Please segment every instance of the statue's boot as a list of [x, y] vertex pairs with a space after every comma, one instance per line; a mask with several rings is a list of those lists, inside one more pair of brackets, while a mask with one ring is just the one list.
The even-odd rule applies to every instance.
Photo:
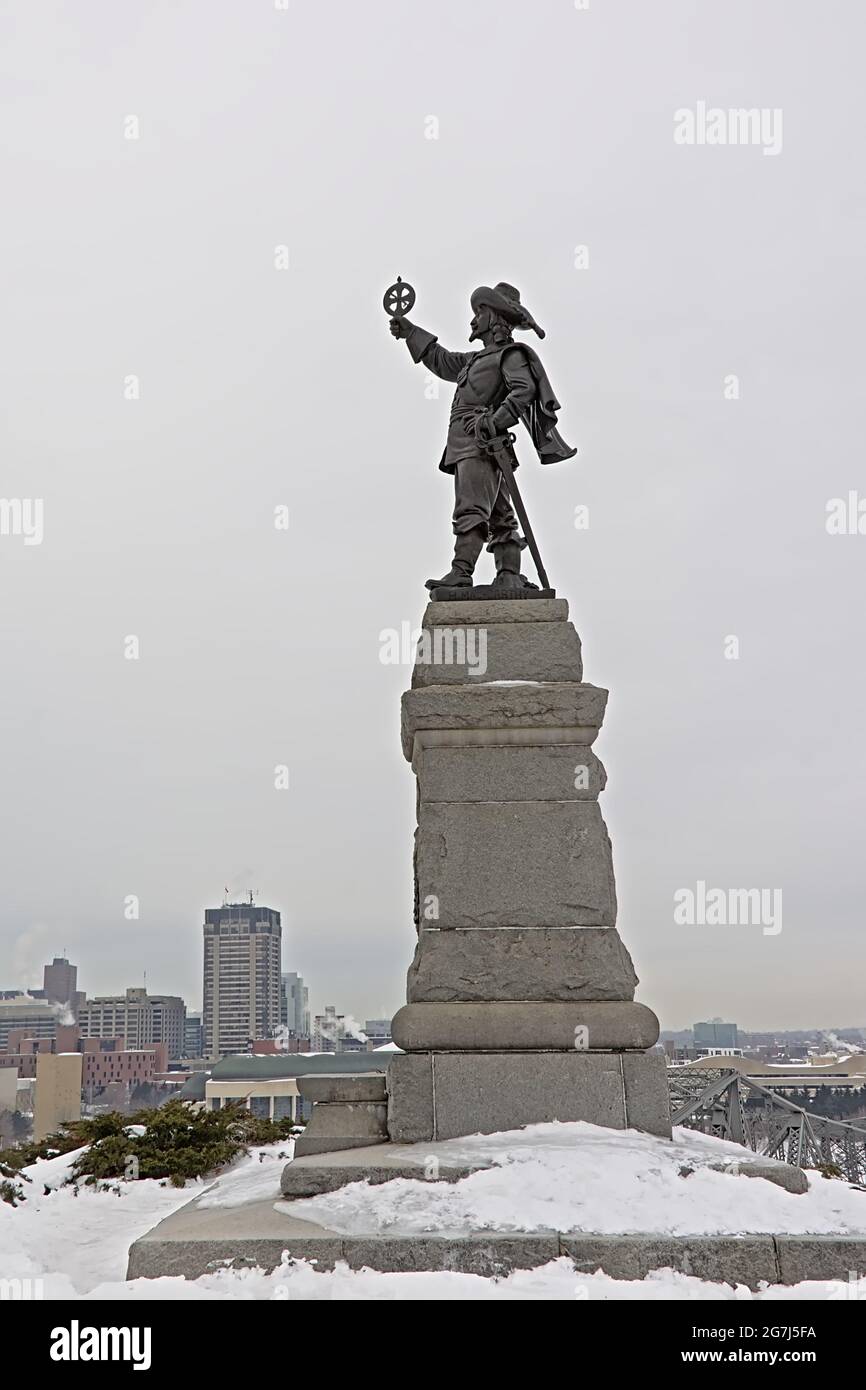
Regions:
[[440, 579], [428, 579], [424, 586], [429, 590], [439, 587], [464, 587], [471, 586], [474, 569], [484, 544], [486, 527], [478, 526], [469, 531], [458, 534], [456, 538], [454, 556], [450, 571]]
[[536, 587], [520, 571], [522, 543], [514, 538], [495, 544], [490, 547], [494, 556], [496, 569], [496, 576], [494, 580], [494, 587], [509, 592], [521, 592], [526, 589]]

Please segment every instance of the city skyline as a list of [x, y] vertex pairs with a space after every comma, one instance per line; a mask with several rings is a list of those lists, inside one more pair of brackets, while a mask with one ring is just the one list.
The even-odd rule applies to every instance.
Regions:
[[[866, 1030], [866, 1020], [841, 1020], [819, 1022], [806, 1018], [784, 1026], [751, 1020], [744, 1023], [739, 1019], [733, 1026], [742, 1034], [825, 1033], [830, 1036], [839, 1031]], [[290, 981], [300, 984], [307, 1002], [303, 1004], [308, 1020], [327, 1011], [335, 1011], [355, 1024], [360, 1018], [368, 1022], [374, 1017], [362, 1009], [347, 1008], [332, 1004], [330, 998], [317, 1007], [319, 1001], [313, 996], [314, 1003], [309, 1003], [310, 987], [302, 971], [279, 971], [283, 987]], [[691, 1032], [699, 1023], [696, 1014], [689, 1022], [671, 1024], [661, 1020], [661, 1036]], [[78, 996], [89, 1005], [117, 996], [118, 990], [113, 988], [105, 991], [78, 990]], [[193, 997], [179, 993], [186, 1007], [187, 1017], [202, 1018], [203, 1004]], [[0, 1001], [7, 993], [21, 987], [0, 977]], [[54, 957], [53, 966], [69, 966], [75, 973], [79, 968], [79, 962], [69, 962], [68, 957]], [[730, 1023], [722, 1015], [714, 1012], [705, 1016], [704, 1023]], [[147, 993], [149, 998], [165, 998], [175, 991], [154, 991], [147, 985]], [[31, 987], [35, 993], [22, 989], [23, 994], [38, 1000], [43, 993], [42, 989], [34, 983]], [[244, 908], [251, 905], [249, 901], [223, 902], [222, 907]], [[392, 1012], [387, 1010], [375, 1020], [390, 1019], [398, 1006]], [[122, 986], [127, 994], [135, 992], [136, 986]], [[39, 974], [51, 968], [49, 963], [43, 962]]]

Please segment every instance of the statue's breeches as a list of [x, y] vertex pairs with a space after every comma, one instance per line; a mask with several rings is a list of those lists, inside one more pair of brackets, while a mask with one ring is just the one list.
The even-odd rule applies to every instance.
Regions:
[[487, 528], [487, 535], [491, 545], [518, 538], [518, 524], [499, 470], [495, 463], [484, 454], [477, 450], [457, 463], [455, 469], [455, 504], [453, 516], [453, 532], [459, 535], [482, 525]]

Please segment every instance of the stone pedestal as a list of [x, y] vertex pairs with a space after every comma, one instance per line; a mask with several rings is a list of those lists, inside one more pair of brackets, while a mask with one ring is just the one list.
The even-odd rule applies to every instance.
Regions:
[[393, 1143], [430, 1142], [480, 1133], [496, 1133], [534, 1123], [581, 1120], [614, 1129], [638, 1129], [670, 1138], [671, 1133], [665, 1060], [661, 1054], [626, 1051], [561, 1051], [443, 1052], [428, 1050], [394, 1056], [389, 1066], [388, 1132]]
[[386, 1081], [384, 1073], [317, 1073], [298, 1078], [298, 1090], [302, 1099], [313, 1102], [312, 1115], [303, 1132], [295, 1141], [294, 1158], [368, 1146], [388, 1140], [386, 1096]]
[[417, 777], [418, 805], [415, 858], [417, 948], [408, 976], [407, 1004], [393, 1019], [393, 1037], [404, 1053], [390, 1059], [388, 1078], [388, 1130], [392, 1141], [430, 1141], [550, 1120], [578, 1120], [671, 1135], [664, 1061], [646, 1051], [658, 1038], [658, 1021], [649, 1009], [633, 1001], [637, 976], [616, 928], [616, 897], [610, 843], [597, 799], [607, 778], [592, 747], [602, 723], [608, 692], [583, 681], [581, 648], [564, 599], [432, 601], [425, 612], [411, 689], [402, 698], [402, 747]]

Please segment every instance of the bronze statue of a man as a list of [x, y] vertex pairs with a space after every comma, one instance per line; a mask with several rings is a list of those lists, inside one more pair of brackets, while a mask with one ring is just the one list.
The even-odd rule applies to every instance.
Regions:
[[[405, 340], [411, 356], [442, 379], [456, 383], [445, 449], [438, 467], [455, 478], [453, 529], [456, 539], [452, 569], [441, 579], [427, 580], [426, 588], [471, 586], [475, 565], [486, 540], [497, 565], [494, 586], [510, 593], [534, 587], [521, 573], [520, 558], [526, 540], [520, 536], [515, 513], [491, 444], [520, 419], [527, 428], [543, 464], [573, 457], [577, 450], [569, 447], [556, 430], [556, 417], [559, 406], [537, 353], [528, 345], [513, 341], [513, 330], [533, 330], [542, 339], [544, 335], [512, 286], [502, 281], [493, 287], [481, 286], [471, 296], [470, 342], [481, 340], [481, 350], [459, 353], [441, 348], [435, 336], [401, 316], [391, 318], [391, 334]], [[519, 465], [509, 445], [508, 454], [512, 469]]]

